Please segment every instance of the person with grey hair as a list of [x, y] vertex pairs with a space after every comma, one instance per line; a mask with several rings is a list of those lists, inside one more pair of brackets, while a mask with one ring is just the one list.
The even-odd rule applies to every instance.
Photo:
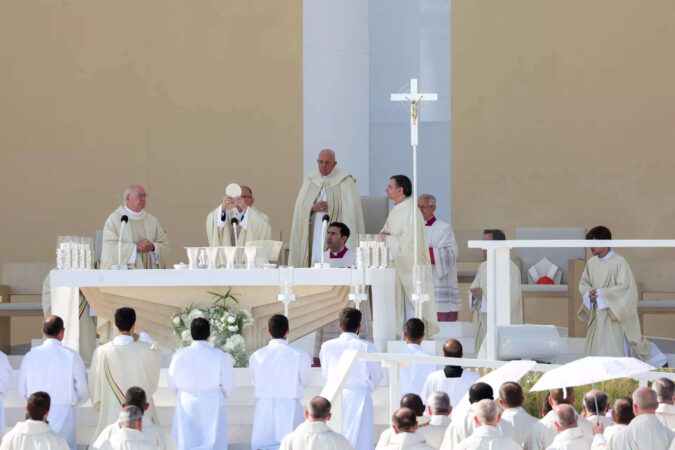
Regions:
[[445, 431], [451, 423], [450, 415], [452, 408], [448, 394], [441, 391], [436, 391], [427, 399], [427, 411], [430, 417], [429, 423], [423, 429], [427, 444], [436, 449], [440, 448]]
[[120, 430], [112, 435], [108, 440], [103, 442], [101, 446], [101, 450], [155, 450], [158, 448], [142, 433], [143, 425], [143, 411], [136, 406], [130, 405], [123, 408], [119, 413], [118, 424]]
[[675, 432], [662, 424], [656, 416], [655, 412], [658, 407], [657, 393], [653, 390], [645, 387], [640, 387], [633, 394], [633, 410], [635, 417], [626, 428], [625, 433], [624, 448], [629, 448], [632, 450], [667, 450], [675, 437]]
[[582, 409], [583, 407], [583, 417], [593, 424], [600, 422], [605, 427], [613, 426], [614, 421], [606, 415], [609, 408], [609, 400], [607, 394], [598, 390], [591, 390], [584, 395]]
[[342, 435], [331, 430], [327, 423], [331, 417], [331, 403], [326, 399], [317, 395], [310, 400], [305, 411], [305, 415], [306, 421], [300, 425], [292, 432], [286, 435], [281, 441], [280, 450], [353, 450], [351, 443]]
[[472, 434], [460, 442], [455, 448], [459, 450], [489, 450], [493, 449], [506, 450], [518, 450], [522, 448], [516, 441], [508, 437], [504, 436], [498, 427], [501, 417], [500, 410], [496, 403], [490, 399], [482, 399], [473, 405], [473, 419], [475, 423], [475, 428]]
[[416, 200], [425, 222], [425, 227], [433, 275], [436, 306], [438, 321], [443, 322], [456, 321], [462, 306], [459, 292], [457, 270], [457, 263], [458, 247], [452, 226], [448, 223], [437, 219], [435, 215], [436, 207], [436, 198], [430, 194], [423, 194]]
[[[206, 221], [206, 229], [209, 246], [217, 247], [224, 246], [234, 246], [236, 242], [240, 246], [244, 246], [247, 241], [271, 240], [271, 228], [268, 216], [253, 205], [255, 200], [250, 186], [241, 185], [241, 195], [236, 197], [225, 195], [221, 204], [208, 215]], [[237, 238], [235, 241], [234, 230], [232, 222], [235, 218], [237, 222]]]
[[547, 449], [560, 450], [588, 450], [593, 442], [593, 437], [584, 432], [578, 425], [578, 419], [577, 414], [572, 405], [566, 404], [562, 404], [556, 410], [556, 416], [554, 424], [558, 433], [554, 438], [552, 443]]
[[657, 393], [657, 399], [659, 404], [655, 412], [657, 418], [668, 428], [675, 429], [675, 408], [674, 404], [675, 392], [675, 384], [671, 379], [663, 377], [656, 380], [652, 383], [652, 389]]

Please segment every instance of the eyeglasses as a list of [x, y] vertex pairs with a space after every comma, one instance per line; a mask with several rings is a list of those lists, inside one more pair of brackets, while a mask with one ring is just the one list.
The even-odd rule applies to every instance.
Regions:
[[252, 196], [248, 196], [242, 195], [241, 198], [246, 199], [250, 199], [254, 198]]
[[148, 194], [146, 193], [144, 194], [130, 194], [130, 196], [140, 198], [147, 198], [148, 196]]

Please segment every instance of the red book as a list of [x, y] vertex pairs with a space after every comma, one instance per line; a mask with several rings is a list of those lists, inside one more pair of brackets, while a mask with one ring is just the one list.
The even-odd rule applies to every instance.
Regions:
[[432, 265], [435, 264], [435, 260], [433, 250], [434, 249], [430, 247], [429, 250], [431, 263]]

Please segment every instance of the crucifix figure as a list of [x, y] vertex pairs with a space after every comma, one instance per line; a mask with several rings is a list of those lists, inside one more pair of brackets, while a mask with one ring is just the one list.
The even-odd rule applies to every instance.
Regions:
[[[410, 107], [411, 145], [413, 149], [413, 198], [416, 205], [418, 195], [417, 192], [417, 159], [419, 106], [421, 101], [437, 101], [437, 93], [418, 93], [418, 84], [417, 79], [410, 79], [410, 93], [403, 93], [391, 94], [391, 101], [405, 101], [409, 103]], [[429, 296], [424, 287], [425, 269], [431, 269], [419, 266], [418, 244], [418, 234], [416, 230], [414, 236], [414, 244], [413, 287], [412, 300], [415, 307], [416, 317], [421, 318], [421, 304], [428, 300]], [[416, 212], [413, 217], [413, 229], [417, 230], [418, 224], [418, 218]], [[433, 289], [433, 286], [426, 286], [426, 289]]]

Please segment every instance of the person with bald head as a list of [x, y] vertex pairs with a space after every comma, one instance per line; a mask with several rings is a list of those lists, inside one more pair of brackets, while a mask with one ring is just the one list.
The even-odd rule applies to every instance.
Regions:
[[337, 222], [344, 223], [351, 232], [346, 244], [347, 248], [356, 248], [359, 234], [364, 233], [365, 228], [360, 195], [354, 177], [338, 168], [334, 150], [324, 149], [319, 154], [317, 160], [318, 170], [309, 172], [305, 176], [296, 200], [294, 209], [290, 241], [289, 265], [296, 267], [307, 267], [319, 261], [326, 248], [321, 248], [322, 236], [322, 221], [324, 216], [328, 215], [328, 223]]
[[85, 403], [88, 398], [88, 385], [86, 369], [81, 357], [78, 353], [62, 344], [65, 331], [63, 320], [57, 316], [50, 316], [44, 322], [42, 329], [44, 340], [41, 345], [33, 348], [23, 357], [17, 379], [17, 392], [22, 398], [27, 399], [35, 392], [45, 392], [49, 394], [51, 401], [49, 417], [49, 425], [54, 431], [65, 439], [72, 450], [76, 450], [76, 421], [75, 406]]
[[547, 448], [554, 450], [588, 450], [593, 442], [593, 437], [585, 433], [582, 429], [578, 427], [578, 417], [576, 412], [572, 406], [568, 404], [563, 404], [558, 406], [556, 413], [556, 418], [554, 424], [558, 433], [554, 438], [552, 444]]
[[477, 402], [472, 408], [474, 412], [473, 419], [475, 427], [470, 436], [460, 442], [455, 448], [459, 450], [490, 450], [494, 449], [505, 450], [520, 450], [521, 446], [514, 440], [504, 435], [498, 426], [501, 419], [501, 415], [498, 407], [494, 401], [489, 399], [484, 399]]
[[[456, 406], [468, 391], [471, 386], [480, 379], [480, 375], [472, 371], [466, 370], [458, 365], [447, 365], [442, 369], [431, 372], [427, 377], [421, 391], [421, 396], [425, 403], [433, 393], [439, 391], [447, 393], [449, 397], [452, 406]], [[443, 353], [444, 357], [459, 358], [463, 358], [463, 349], [461, 343], [455, 339], [448, 339], [443, 346]]]
[[348, 440], [342, 435], [332, 430], [327, 424], [331, 417], [331, 403], [326, 399], [317, 395], [310, 400], [305, 411], [305, 415], [306, 421], [300, 425], [291, 433], [286, 435], [283, 439], [280, 446], [280, 450], [353, 450], [354, 448]]
[[389, 444], [382, 448], [389, 450], [432, 450], [433, 448], [426, 443], [425, 438], [421, 434], [416, 432], [419, 426], [417, 419], [418, 419], [416, 412], [409, 408], [404, 407], [397, 410], [392, 417], [392, 428], [395, 433], [391, 436]]
[[675, 437], [675, 432], [661, 423], [655, 414], [658, 407], [657, 393], [653, 390], [645, 387], [640, 387], [634, 392], [632, 397], [633, 401], [633, 410], [635, 417], [626, 428], [623, 438], [618, 440], [617, 446], [612, 448], [636, 450], [667, 450]]
[[[575, 401], [574, 387], [551, 389], [549, 392], [549, 403], [552, 408], [546, 415], [533, 426], [528, 441], [527, 448], [533, 450], [544, 449], [551, 445], [558, 432], [555, 426], [557, 408], [562, 405], [574, 405]], [[593, 425], [588, 421], [581, 417], [577, 417], [577, 424], [584, 434], [592, 437], [593, 433]]]
[[659, 404], [656, 413], [657, 418], [666, 426], [672, 429], [675, 429], [675, 407], [674, 403], [675, 395], [675, 383], [671, 379], [663, 377], [656, 380], [652, 383], [652, 389], [657, 393], [657, 397]]
[[[429, 416], [424, 416], [425, 408], [423, 401], [417, 394], [410, 393], [403, 396], [399, 405], [401, 409], [409, 409], [415, 413], [418, 427], [416, 432], [422, 435], [424, 440], [427, 440], [427, 434], [425, 430], [429, 420]], [[392, 426], [384, 430], [381, 434], [376, 447], [376, 450], [384, 450], [392, 443], [392, 439], [396, 434], [396, 429]]]
[[613, 425], [613, 420], [606, 415], [609, 408], [609, 400], [607, 394], [598, 390], [591, 390], [584, 395], [583, 402], [583, 416], [585, 419], [593, 424], [600, 422], [605, 428]]
[[253, 206], [255, 200], [251, 187], [241, 185], [241, 197], [224, 196], [222, 203], [206, 217], [206, 229], [209, 246], [215, 247], [235, 245], [234, 230], [232, 224], [232, 219], [237, 219], [237, 237], [236, 242], [239, 246], [243, 246], [250, 241], [271, 240], [271, 228], [268, 216]]

